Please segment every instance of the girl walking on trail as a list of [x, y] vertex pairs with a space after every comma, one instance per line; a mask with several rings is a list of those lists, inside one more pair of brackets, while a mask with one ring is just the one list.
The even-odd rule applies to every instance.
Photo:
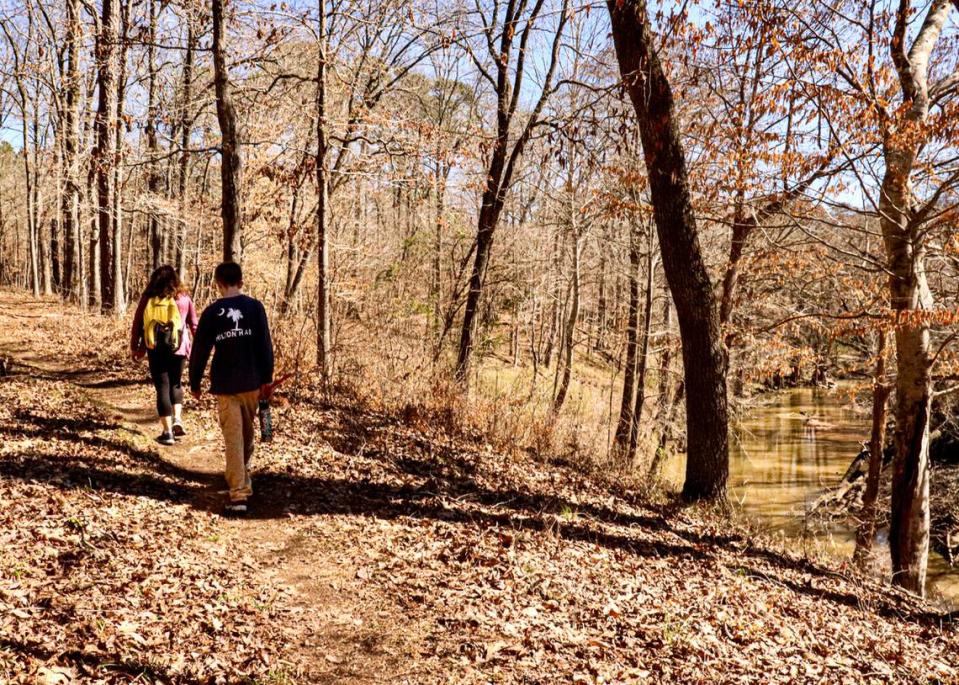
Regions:
[[147, 356], [151, 375], [156, 391], [156, 408], [163, 430], [156, 440], [162, 445], [171, 445], [186, 432], [182, 422], [183, 389], [181, 381], [184, 365], [191, 353], [192, 341], [197, 329], [198, 319], [194, 303], [182, 285], [173, 266], [164, 265], [154, 271], [137, 307], [131, 330], [131, 353], [135, 361]]

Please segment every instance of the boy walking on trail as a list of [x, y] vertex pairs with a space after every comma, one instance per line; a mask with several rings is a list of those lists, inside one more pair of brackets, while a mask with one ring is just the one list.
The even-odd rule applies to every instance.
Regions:
[[193, 397], [200, 399], [202, 380], [210, 354], [215, 350], [210, 373], [210, 392], [217, 397], [219, 421], [224, 438], [226, 463], [225, 475], [229, 490], [229, 501], [225, 508], [226, 515], [244, 515], [247, 510], [247, 499], [253, 494], [249, 466], [254, 449], [254, 419], [257, 413], [259, 399], [268, 397], [272, 389], [274, 365], [273, 348], [265, 308], [261, 302], [242, 293], [243, 280], [240, 265], [228, 262], [215, 267], [214, 278], [221, 297], [203, 311], [196, 331], [190, 362], [190, 386]]

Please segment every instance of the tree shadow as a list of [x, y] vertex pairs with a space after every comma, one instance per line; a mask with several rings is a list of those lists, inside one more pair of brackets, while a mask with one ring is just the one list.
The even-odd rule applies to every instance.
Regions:
[[[135, 436], [142, 436], [137, 432], [92, 418], [72, 418], [39, 416], [28, 411], [22, 410], [14, 414], [20, 424], [3, 429], [3, 434], [40, 440], [49, 439], [52, 435], [69, 442], [74, 442], [83, 447], [122, 455], [135, 464], [182, 482], [209, 486], [222, 482], [222, 476], [181, 467], [162, 458], [158, 452], [139, 447], [129, 441], [102, 436], [103, 431], [126, 431]], [[84, 453], [76, 455], [48, 455], [51, 460], [67, 465], [82, 462], [92, 462], [124, 466], [123, 461], [106, 457], [99, 453]], [[12, 454], [9, 458], [21, 460], [25, 455]]]
[[0, 650], [6, 649], [43, 662], [54, 662], [62, 664], [81, 664], [98, 672], [106, 671], [115, 675], [122, 674], [136, 681], [143, 679], [158, 682], [175, 682], [190, 685], [200, 685], [202, 681], [190, 679], [161, 672], [154, 667], [139, 662], [108, 655], [95, 655], [78, 650], [58, 650], [50, 649], [37, 642], [5, 637], [0, 637]]
[[[449, 446], [407, 440], [406, 450], [389, 449], [368, 426], [359, 432], [347, 424], [347, 431], [316, 428], [340, 448], [351, 448], [365, 458], [377, 460], [398, 472], [400, 482], [324, 477], [270, 470], [254, 472], [255, 495], [251, 501], [249, 516], [258, 519], [284, 519], [290, 514], [304, 515], [363, 516], [391, 520], [403, 518], [440, 521], [456, 525], [551, 534], [565, 540], [586, 542], [643, 558], [665, 558], [723, 563], [722, 550], [733, 545], [736, 557], [764, 562], [774, 569], [797, 571], [820, 577], [836, 578], [835, 572], [752, 545], [742, 535], [702, 533], [671, 524], [667, 515], [629, 513], [591, 502], [572, 502], [562, 496], [497, 485], [490, 488], [478, 481], [478, 464], [483, 455]], [[2, 432], [42, 440], [52, 434], [95, 450], [72, 455], [33, 450], [10, 454], [0, 460], [0, 476], [67, 489], [88, 488], [183, 505], [212, 513], [222, 503], [213, 488], [222, 482], [222, 476], [180, 467], [162, 458], [160, 454], [121, 440], [103, 436], [101, 432], [119, 427], [91, 418], [43, 417], [24, 410], [16, 414], [19, 424]], [[856, 595], [809, 588], [777, 573], [774, 578], [755, 570], [752, 575], [851, 607], [861, 607]], [[879, 607], [879, 614], [917, 621], [941, 621], [944, 616], [898, 607], [891, 597]], [[652, 536], [631, 535], [632, 529], [654, 532]], [[380, 420], [377, 427], [393, 425], [394, 421]], [[618, 526], [622, 531], [609, 531], [605, 525]], [[109, 457], [117, 453], [130, 462]]]
[[876, 614], [886, 618], [900, 619], [923, 623], [951, 624], [959, 619], [959, 612], [939, 613], [931, 611], [923, 611], [897, 604], [890, 598], [876, 604], [864, 601], [862, 597], [852, 592], [843, 592], [833, 589], [817, 587], [808, 582], [802, 583], [787, 577], [770, 578], [768, 574], [751, 567], [741, 566], [740, 570], [753, 578], [778, 584], [796, 593], [842, 605], [862, 611]]
[[[669, 529], [679, 540], [637, 537], [604, 529], [601, 520], [589, 518], [564, 519], [542, 516], [545, 509], [535, 497], [511, 497], [509, 492], [480, 490], [471, 499], [457, 498], [448, 492], [437, 492], [429, 484], [415, 485], [316, 477], [270, 471], [254, 474], [255, 496], [251, 499], [249, 517], [257, 519], [280, 519], [292, 515], [366, 516], [383, 520], [409, 519], [438, 521], [477, 528], [549, 534], [563, 540], [585, 542], [638, 557], [723, 563], [711, 538], [672, 528], [663, 522], [635, 516], [630, 525], [646, 527], [650, 522], [656, 530]], [[136, 473], [90, 465], [91, 459], [44, 453], [23, 453], [0, 460], [0, 475], [26, 482], [50, 484], [63, 489], [89, 488], [187, 506], [208, 512], [215, 511], [220, 500], [207, 485], [220, 477], [167, 465], [174, 481], [149, 473]], [[790, 588], [796, 592], [866, 611], [858, 595], [804, 585], [785, 576], [743, 567], [753, 577]], [[955, 617], [900, 605], [890, 598], [872, 602], [871, 612], [890, 618], [937, 624], [954, 621]], [[746, 549], [738, 552], [742, 557], [763, 559], [775, 568], [805, 571], [817, 576], [817, 568], [762, 550]], [[470, 506], [495, 501], [494, 510]], [[835, 576], [823, 570], [820, 576]]]
[[[492, 512], [471, 508], [463, 501], [460, 506], [451, 505], [435, 492], [425, 487], [286, 474], [271, 471], [254, 475], [255, 494], [250, 503], [249, 517], [261, 519], [286, 518], [288, 514], [366, 516], [387, 520], [403, 518], [433, 520], [518, 531], [548, 532], [564, 539], [589, 542], [644, 557], [660, 557], [689, 558], [704, 561], [714, 557], [708, 550], [689, 545], [637, 539], [600, 530], [583, 521], [566, 522], [546, 519], [537, 512], [516, 508], [502, 512]], [[51, 484], [64, 489], [89, 488], [133, 497], [147, 497], [164, 502], [194, 506], [209, 511], [210, 489], [197, 486], [210, 475], [188, 471], [192, 483], [169, 480], [147, 473], [135, 473], [89, 465], [93, 458], [67, 456], [41, 452], [12, 454], [0, 461], [0, 475], [25, 482]]]
[[82, 387], [90, 389], [117, 389], [138, 386], [147, 386], [151, 385], [151, 380], [146, 376], [141, 377], [132, 377], [128, 378], [118, 377], [110, 377], [99, 380], [79, 382], [78, 384]]

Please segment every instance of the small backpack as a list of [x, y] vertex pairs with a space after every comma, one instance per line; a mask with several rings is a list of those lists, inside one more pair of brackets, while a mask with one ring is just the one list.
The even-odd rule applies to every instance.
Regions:
[[174, 298], [167, 298], [151, 297], [148, 301], [144, 310], [144, 341], [147, 348], [172, 354], [178, 350], [180, 342], [181, 318]]

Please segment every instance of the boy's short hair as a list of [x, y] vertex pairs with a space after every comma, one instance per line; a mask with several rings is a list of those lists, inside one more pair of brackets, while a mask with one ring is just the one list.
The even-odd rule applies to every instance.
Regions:
[[243, 283], [242, 271], [240, 265], [233, 262], [223, 262], [216, 267], [214, 274], [216, 282], [226, 287], [239, 286]]

